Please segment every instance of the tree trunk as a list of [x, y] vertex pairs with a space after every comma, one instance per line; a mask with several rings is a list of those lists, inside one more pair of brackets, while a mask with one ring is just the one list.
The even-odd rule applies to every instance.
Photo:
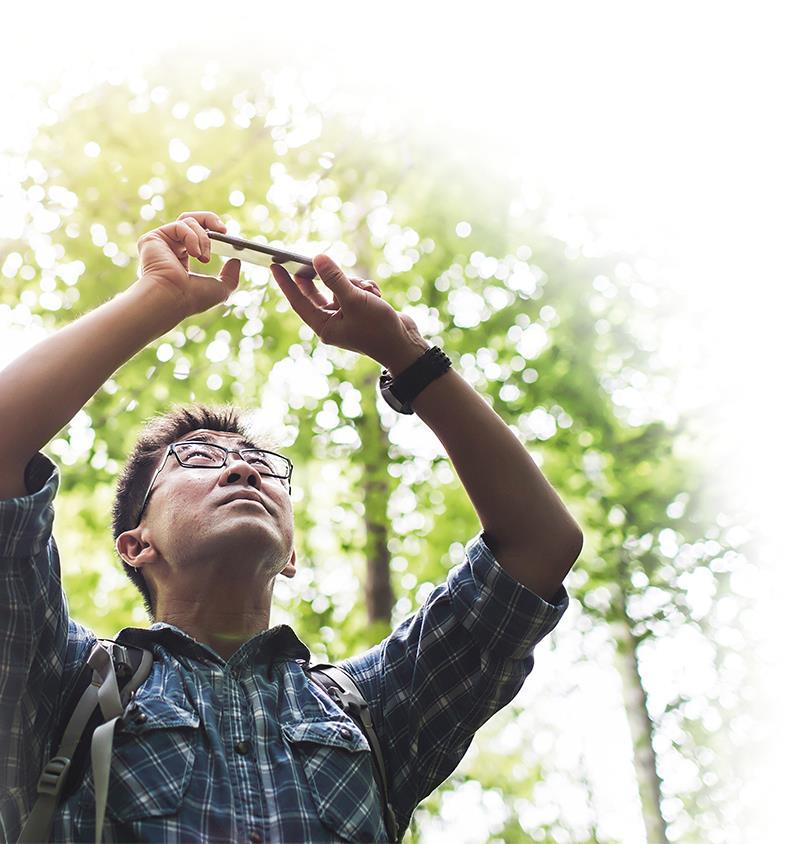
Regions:
[[635, 768], [648, 844], [669, 844], [665, 823], [661, 811], [661, 785], [657, 770], [655, 753], [652, 745], [653, 725], [648, 713], [646, 694], [641, 682], [637, 656], [637, 640], [633, 634], [623, 606], [623, 617], [611, 623], [611, 629], [617, 644], [617, 665], [623, 681], [623, 695], [633, 746]]
[[380, 623], [389, 628], [393, 603], [388, 542], [389, 527], [387, 515], [388, 502], [392, 489], [391, 480], [388, 470], [388, 436], [382, 426], [376, 404], [377, 381], [380, 370], [374, 363], [362, 376], [359, 386], [362, 396], [362, 415], [355, 422], [361, 438], [361, 461], [363, 468], [362, 486], [366, 540], [367, 576], [365, 582], [365, 594], [369, 624]]

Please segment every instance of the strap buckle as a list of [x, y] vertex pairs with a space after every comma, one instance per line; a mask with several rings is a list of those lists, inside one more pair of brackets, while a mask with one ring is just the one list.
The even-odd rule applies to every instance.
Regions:
[[38, 793], [53, 797], [58, 797], [62, 788], [65, 779], [71, 762], [70, 758], [57, 756], [50, 759], [45, 766], [40, 777], [37, 787]]
[[134, 673], [134, 669], [130, 661], [128, 652], [126, 648], [117, 643], [113, 643], [112, 650], [112, 655], [113, 665], [118, 682], [124, 684], [130, 680]]

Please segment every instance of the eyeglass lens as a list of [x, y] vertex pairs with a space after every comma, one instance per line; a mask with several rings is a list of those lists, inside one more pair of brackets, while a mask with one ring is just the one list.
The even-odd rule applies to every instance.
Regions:
[[[178, 458], [183, 465], [191, 467], [196, 466], [219, 467], [226, 463], [227, 449], [211, 444], [186, 442], [175, 444], [174, 449]], [[288, 477], [290, 465], [286, 460], [279, 456], [267, 451], [255, 449], [244, 449], [239, 452], [245, 461], [255, 468], [260, 475]]]

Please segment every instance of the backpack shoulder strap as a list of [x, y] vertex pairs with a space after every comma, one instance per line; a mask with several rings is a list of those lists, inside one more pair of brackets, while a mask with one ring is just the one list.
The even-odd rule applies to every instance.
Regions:
[[343, 669], [331, 664], [322, 663], [307, 668], [308, 674], [357, 724], [368, 739], [372, 752], [374, 778], [381, 794], [386, 828], [392, 841], [398, 841], [397, 824], [389, 800], [388, 781], [379, 740], [372, 723], [369, 706], [355, 682]]
[[[114, 726], [137, 689], [149, 674], [154, 659], [148, 650], [99, 639], [92, 648], [87, 662], [92, 674], [83, 669], [68, 699], [68, 704], [78, 696], [78, 701], [64, 729], [57, 752], [45, 765], [37, 786], [37, 798], [18, 839], [18, 844], [49, 841], [53, 816], [66, 785], [73, 761], [87, 755], [77, 751], [85, 736], [91, 719], [97, 724], [99, 707], [101, 726], [93, 729], [92, 740], [93, 773], [96, 789], [96, 840], [99, 841], [106, 801]], [[77, 766], [71, 773], [80, 773]]]

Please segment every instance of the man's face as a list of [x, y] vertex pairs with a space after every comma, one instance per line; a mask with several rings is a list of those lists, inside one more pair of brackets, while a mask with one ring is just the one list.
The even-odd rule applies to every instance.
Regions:
[[[130, 533], [140, 532], [140, 545], [151, 547], [151, 553], [142, 558], [146, 572], [155, 553], [161, 561], [150, 573], [157, 577], [178, 575], [185, 580], [196, 568], [201, 576], [207, 563], [219, 568], [225, 563], [232, 577], [254, 578], [259, 582], [282, 571], [290, 577], [294, 572], [293, 515], [287, 483], [277, 478], [262, 476], [237, 454], [229, 454], [224, 468], [182, 467], [171, 453], [157, 476], [140, 526]], [[180, 440], [203, 440], [234, 450], [246, 446], [239, 434], [199, 429], [182, 436]], [[129, 554], [132, 565], [138, 562]]]

